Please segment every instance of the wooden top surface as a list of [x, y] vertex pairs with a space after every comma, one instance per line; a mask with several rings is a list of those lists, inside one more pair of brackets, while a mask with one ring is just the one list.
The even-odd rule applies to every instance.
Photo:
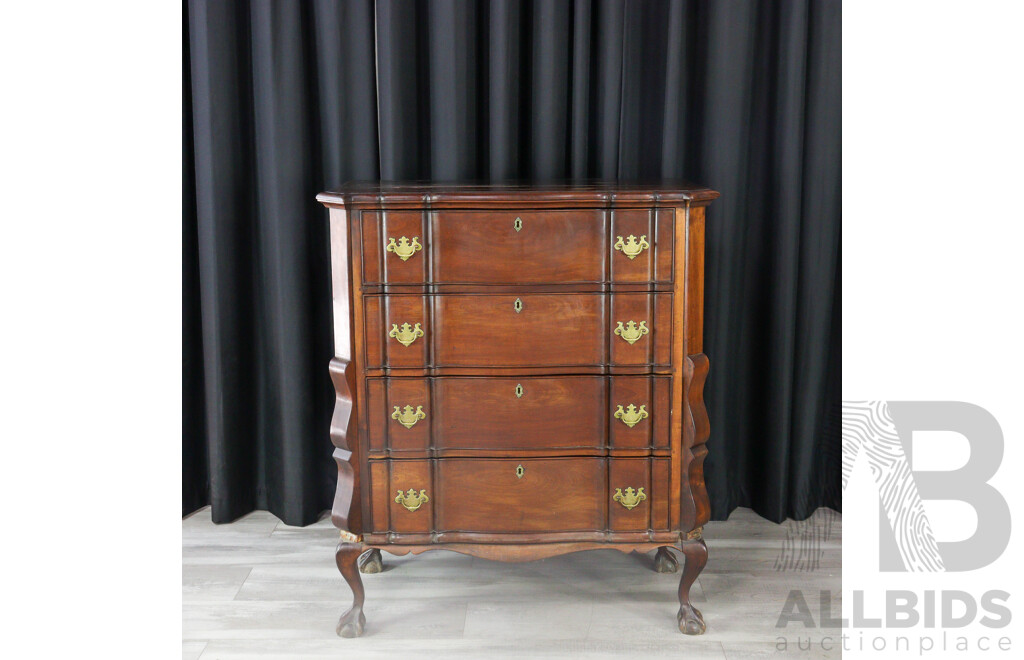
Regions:
[[317, 200], [328, 206], [346, 206], [361, 205], [392, 207], [417, 206], [446, 207], [483, 207], [510, 204], [544, 206], [586, 206], [597, 207], [631, 205], [676, 204], [687, 202], [697, 205], [703, 205], [718, 197], [719, 193], [709, 188], [684, 181], [674, 180], [625, 182], [589, 180], [539, 183], [517, 182], [430, 182], [358, 181], [349, 182], [318, 195]]

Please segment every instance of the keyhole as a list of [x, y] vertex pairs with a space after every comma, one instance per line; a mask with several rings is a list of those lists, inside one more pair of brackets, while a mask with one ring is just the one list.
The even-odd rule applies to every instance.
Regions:
[[517, 466], [516, 471], [516, 476], [521, 479], [524, 475], [525, 471], [524, 467], [521, 464]]
[[518, 232], [522, 229], [523, 223], [521, 219], [522, 218], [517, 217], [514, 221], [513, 225], [516, 232]]
[[514, 303], [514, 309], [516, 313], [520, 313], [521, 312], [523, 308], [523, 304], [520, 298], [517, 298]]
[[517, 398], [521, 398], [522, 397], [524, 392], [523, 388], [521, 384], [517, 384], [516, 388], [515, 389], [515, 394]]

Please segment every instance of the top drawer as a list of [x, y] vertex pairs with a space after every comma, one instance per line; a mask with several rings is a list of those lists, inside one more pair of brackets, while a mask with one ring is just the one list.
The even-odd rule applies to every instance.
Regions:
[[672, 278], [672, 257], [674, 208], [648, 209], [492, 210], [396, 211], [369, 210], [361, 212], [362, 272], [364, 285], [440, 284], [471, 285], [626, 283], [670, 282]]

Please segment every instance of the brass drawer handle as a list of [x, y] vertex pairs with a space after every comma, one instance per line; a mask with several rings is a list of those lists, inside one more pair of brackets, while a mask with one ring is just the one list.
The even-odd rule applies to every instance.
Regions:
[[404, 493], [400, 490], [397, 491], [395, 502], [400, 504], [412, 513], [418, 510], [424, 503], [429, 502], [429, 498], [424, 490], [421, 489], [417, 495], [415, 489], [410, 489]]
[[635, 491], [632, 487], [626, 487], [624, 495], [620, 488], [616, 488], [613, 496], [613, 500], [618, 502], [628, 510], [635, 508], [640, 502], [646, 499], [646, 495], [644, 492], [644, 486]]
[[400, 330], [398, 324], [392, 324], [392, 329], [389, 333], [389, 336], [398, 340], [402, 345], [407, 346], [411, 345], [418, 337], [424, 336], [424, 332], [421, 328], [421, 324], [416, 322], [414, 328], [407, 323], [403, 323]]
[[639, 326], [631, 320], [626, 323], [625, 328], [622, 321], [617, 322], [617, 326], [614, 331], [614, 334], [619, 336], [629, 344], [632, 345], [644, 335], [648, 334], [649, 330], [646, 325], [646, 321], [640, 321]]
[[417, 406], [414, 411], [411, 405], [406, 405], [403, 410], [398, 406], [394, 406], [394, 411], [391, 416], [392, 419], [396, 420], [405, 427], [410, 429], [420, 420], [425, 419], [426, 415], [423, 411], [422, 406]]
[[627, 235], [625, 243], [622, 236], [618, 236], [613, 248], [622, 252], [632, 261], [637, 256], [645, 249], [649, 248], [649, 244], [646, 240], [646, 235], [641, 235], [638, 243], [635, 235]]
[[397, 244], [395, 238], [391, 237], [386, 247], [386, 251], [395, 253], [402, 261], [406, 261], [418, 251], [422, 250], [422, 246], [419, 242], [419, 238], [414, 236], [410, 242], [404, 235], [398, 239]]
[[639, 411], [634, 404], [628, 404], [624, 412], [623, 405], [618, 405], [614, 417], [620, 420], [630, 428], [634, 427], [638, 423], [649, 416], [648, 412], [645, 409], [645, 404], [640, 406]]

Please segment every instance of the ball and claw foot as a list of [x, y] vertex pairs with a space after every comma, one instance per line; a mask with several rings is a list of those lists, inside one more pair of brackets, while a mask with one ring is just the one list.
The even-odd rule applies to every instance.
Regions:
[[359, 564], [359, 569], [362, 574], [374, 574], [381, 573], [383, 569], [381, 550], [374, 548], [365, 553], [360, 557]]
[[678, 569], [678, 561], [668, 547], [662, 547], [658, 549], [654, 559], [654, 570], [659, 573], [675, 573]]
[[680, 581], [678, 593], [680, 606], [677, 616], [679, 630], [684, 634], [693, 635], [703, 634], [707, 629], [701, 612], [690, 603], [690, 589], [705, 566], [708, 558], [707, 547], [698, 530], [694, 535], [682, 542], [681, 549], [685, 557], [685, 562]]
[[353, 638], [361, 636], [364, 630], [366, 620], [361, 608], [357, 608], [353, 607], [344, 614], [340, 619], [336, 629], [336, 633], [343, 638]]
[[680, 607], [677, 617], [678, 627], [681, 632], [688, 635], [699, 635], [705, 633], [706, 629], [706, 625], [700, 611], [691, 605]]
[[336, 629], [337, 634], [342, 637], [350, 638], [362, 635], [366, 620], [363, 613], [364, 591], [358, 568], [358, 560], [363, 551], [362, 543], [347, 541], [343, 538], [336, 551], [336, 562], [339, 570], [353, 592], [353, 606], [341, 616]]

